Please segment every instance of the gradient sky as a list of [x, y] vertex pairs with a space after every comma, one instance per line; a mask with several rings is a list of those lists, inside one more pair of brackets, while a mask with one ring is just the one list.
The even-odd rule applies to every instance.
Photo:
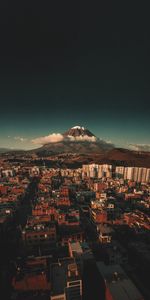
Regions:
[[136, 7], [132, 7], [127, 1], [123, 5], [122, 1], [106, 1], [99, 7], [93, 4], [68, 1], [65, 3], [56, 1], [52, 4], [48, 1], [36, 1], [34, 5], [29, 1], [8, 1], [1, 1], [0, 8], [0, 34], [1, 39], [0, 48], [0, 147], [24, 148], [28, 149], [33, 147], [31, 140], [37, 137], [44, 136], [54, 132], [62, 132], [75, 125], [81, 125], [87, 127], [100, 138], [111, 141], [118, 146], [128, 147], [129, 144], [150, 144], [150, 100], [150, 49], [149, 12], [148, 8], [136, 3]]

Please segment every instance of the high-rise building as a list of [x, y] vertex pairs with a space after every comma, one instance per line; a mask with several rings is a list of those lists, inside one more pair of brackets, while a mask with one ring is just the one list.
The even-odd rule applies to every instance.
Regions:
[[119, 179], [124, 177], [124, 175], [125, 167], [123, 166], [117, 166], [115, 172], [115, 177]]
[[150, 169], [147, 169], [146, 174], [146, 183], [149, 183], [150, 181]]
[[124, 179], [131, 180], [133, 180], [134, 170], [134, 168], [132, 167], [125, 167], [124, 175]]
[[144, 182], [142, 183], [146, 182], [150, 182], [147, 180], [149, 180], [147, 175], [148, 173], [148, 169], [146, 168], [139, 168], [137, 181], [140, 182]]
[[106, 297], [101, 299], [110, 300], [122, 299], [127, 300], [131, 299], [134, 300], [144, 300], [143, 296], [141, 294], [134, 284], [128, 277], [123, 270], [120, 265], [106, 265], [102, 262], [97, 262], [97, 267], [101, 276], [100, 279], [104, 283], [100, 285], [103, 286], [105, 295], [105, 296]]
[[51, 300], [82, 300], [82, 282], [75, 259], [71, 258], [67, 258], [69, 259], [63, 259], [58, 262], [51, 265], [51, 282], [52, 286], [51, 295]]
[[98, 178], [103, 178], [103, 177], [107, 178], [111, 178], [112, 176], [112, 165], [105, 164], [101, 164], [101, 165], [96, 164], [92, 163], [94, 164], [84, 165], [82, 167], [82, 177], [85, 178], [83, 177]]
[[139, 168], [138, 167], [134, 167], [133, 170], [133, 181], [136, 181], [137, 183], [138, 177]]
[[146, 182], [146, 177], [147, 169], [145, 168], [143, 168], [142, 173], [142, 178], [141, 182]]
[[102, 177], [111, 178], [112, 176], [112, 165], [104, 164], [102, 165], [98, 165], [98, 178], [104, 178]]

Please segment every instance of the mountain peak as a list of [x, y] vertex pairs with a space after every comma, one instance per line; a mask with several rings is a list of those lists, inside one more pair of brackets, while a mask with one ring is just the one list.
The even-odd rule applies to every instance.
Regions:
[[81, 154], [90, 153], [102, 153], [109, 150], [114, 148], [114, 146], [113, 145], [102, 140], [95, 136], [91, 131], [86, 128], [82, 126], [75, 126], [73, 127], [72, 127], [62, 134], [61, 135], [61, 140], [54, 142], [45, 143], [38, 151], [44, 153], [44, 152], [48, 154], [49, 153], [83, 153]]
[[80, 126], [75, 126], [70, 129], [78, 129], [85, 130], [85, 128]]
[[63, 135], [65, 137], [74, 137], [74, 138], [82, 136], [81, 137], [87, 136], [88, 137], [95, 137], [95, 135], [86, 128], [81, 126], [75, 126], [66, 131]]

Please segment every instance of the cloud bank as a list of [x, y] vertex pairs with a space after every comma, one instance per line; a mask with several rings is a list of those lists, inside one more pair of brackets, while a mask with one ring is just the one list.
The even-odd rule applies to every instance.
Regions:
[[62, 134], [58, 133], [53, 133], [51, 134], [50, 134], [46, 136], [36, 138], [32, 140], [33, 145], [34, 144], [36, 144], [39, 145], [37, 144], [44, 145], [50, 143], [55, 143], [63, 141], [64, 138]]
[[96, 142], [97, 140], [97, 138], [93, 136], [92, 137], [86, 136], [88, 135], [73, 137], [74, 136], [69, 136], [69, 135], [66, 137], [65, 138], [62, 134], [58, 133], [54, 133], [50, 134], [46, 136], [39, 137], [34, 139], [32, 139], [32, 143], [38, 145], [44, 145], [50, 143], [55, 143], [63, 141], [70, 141], [74, 142], [79, 141], [83, 142], [81, 141]]
[[129, 146], [131, 150], [140, 151], [146, 151], [150, 152], [150, 144], [129, 144]]
[[68, 134], [68, 139], [71, 141], [83, 141], [96, 142], [97, 140], [98, 139], [94, 136], [91, 137], [87, 135], [75, 136], [77, 137], [69, 136]]
[[38, 137], [34, 139], [31, 140], [32, 144], [37, 145], [42, 145], [42, 146], [46, 144], [52, 143], [56, 143], [64, 141], [75, 142], [93, 142], [91, 143], [98, 142], [104, 144], [112, 144], [111, 141], [105, 141], [98, 138], [94, 136], [82, 135], [74, 137], [74, 136], [69, 135], [64, 137], [61, 133], [53, 133], [46, 136]]

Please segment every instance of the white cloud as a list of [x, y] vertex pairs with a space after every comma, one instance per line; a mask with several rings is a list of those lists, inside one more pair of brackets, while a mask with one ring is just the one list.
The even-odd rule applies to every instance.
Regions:
[[150, 144], [129, 144], [129, 148], [132, 150], [137, 151], [146, 151], [150, 152]]
[[108, 144], [112, 144], [112, 142], [113, 141], [109, 140], [104, 141]]
[[62, 134], [58, 133], [53, 133], [46, 136], [38, 137], [31, 140], [32, 144], [37, 145], [37, 146], [44, 145], [50, 143], [56, 143], [64, 141], [79, 142], [98, 142], [106, 144], [111, 144], [111, 141], [105, 141], [98, 138], [94, 136], [82, 135], [74, 137], [70, 135], [69, 135], [65, 137]]
[[17, 136], [13, 138], [17, 141], [23, 142], [27, 141], [27, 139], [19, 136]]
[[34, 144], [38, 144], [37, 145], [39, 144], [42, 145], [49, 143], [54, 143], [61, 142], [64, 138], [62, 134], [58, 133], [52, 133], [54, 134], [50, 134], [46, 136], [36, 138], [32, 140], [33, 145]]
[[96, 142], [97, 140], [98, 139], [94, 136], [91, 137], [87, 135], [83, 135], [82, 137], [82, 135], [78, 136], [75, 137], [71, 136], [68, 135], [69, 140], [74, 141], [83, 141]]

